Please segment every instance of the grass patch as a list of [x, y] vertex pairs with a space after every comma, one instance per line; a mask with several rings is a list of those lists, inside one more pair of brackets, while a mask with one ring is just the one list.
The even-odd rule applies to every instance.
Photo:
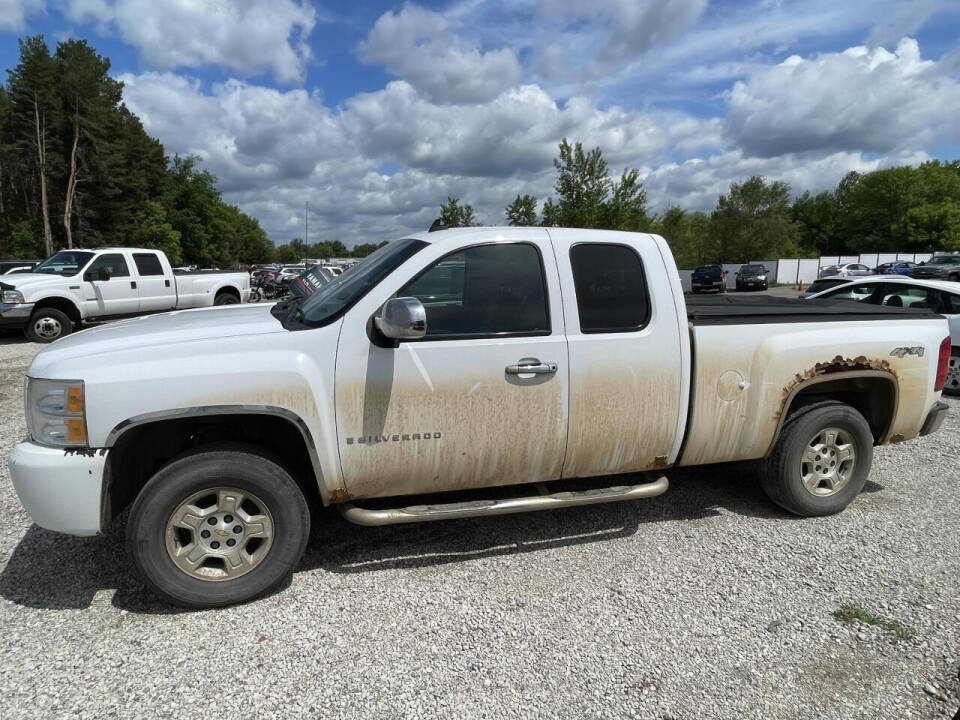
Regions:
[[896, 640], [908, 640], [914, 636], [914, 630], [898, 621], [885, 618], [857, 605], [849, 604], [844, 604], [837, 610], [833, 612], [833, 618], [848, 624], [860, 623], [875, 626], [894, 633]]

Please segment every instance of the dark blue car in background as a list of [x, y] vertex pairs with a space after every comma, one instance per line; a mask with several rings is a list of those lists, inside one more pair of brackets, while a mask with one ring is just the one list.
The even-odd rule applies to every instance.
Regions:
[[694, 294], [698, 293], [702, 291], [715, 291], [719, 293], [725, 292], [726, 288], [725, 273], [720, 265], [705, 265], [695, 269], [691, 277], [691, 289]]

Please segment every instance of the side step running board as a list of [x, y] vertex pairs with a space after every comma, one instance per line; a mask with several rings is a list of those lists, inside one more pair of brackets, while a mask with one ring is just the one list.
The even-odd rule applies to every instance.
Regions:
[[665, 475], [659, 474], [650, 482], [626, 486], [616, 486], [578, 491], [567, 491], [550, 494], [495, 500], [484, 500], [428, 505], [420, 505], [376, 510], [358, 507], [352, 501], [337, 506], [347, 520], [360, 525], [372, 526], [508, 514], [654, 497], [665, 492], [669, 485]]

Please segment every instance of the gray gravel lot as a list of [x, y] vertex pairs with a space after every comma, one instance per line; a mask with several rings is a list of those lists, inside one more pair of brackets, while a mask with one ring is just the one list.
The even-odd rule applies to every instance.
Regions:
[[[333, 512], [322, 513], [301, 567], [281, 593], [246, 606], [206, 612], [178, 612], [159, 604], [138, 584], [123, 546], [123, 518], [103, 537], [79, 539], [48, 532], [32, 524], [13, 493], [4, 455], [25, 434], [21, 397], [23, 372], [39, 346], [0, 337], [0, 718], [98, 717], [483, 718], [953, 718], [960, 704], [960, 402], [939, 435], [879, 450], [866, 491], [843, 515], [821, 519], [796, 519], [776, 509], [763, 497], [750, 464], [671, 474], [672, 488], [655, 500], [517, 516], [382, 528], [352, 527]], [[853, 606], [907, 634], [860, 622], [845, 624], [832, 616], [844, 604]]]

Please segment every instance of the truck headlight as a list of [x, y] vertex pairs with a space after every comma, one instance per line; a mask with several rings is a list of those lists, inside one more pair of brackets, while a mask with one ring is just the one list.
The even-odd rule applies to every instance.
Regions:
[[766, 275], [758, 275], [757, 278], [757, 280], [762, 281], [766, 280]]
[[81, 447], [87, 445], [87, 432], [85, 420], [84, 382], [75, 380], [52, 380], [27, 378], [25, 394], [25, 414], [30, 438], [39, 444], [63, 447]]
[[24, 303], [24, 296], [19, 290], [4, 290], [0, 296], [0, 300], [4, 303], [13, 303], [17, 304]]

